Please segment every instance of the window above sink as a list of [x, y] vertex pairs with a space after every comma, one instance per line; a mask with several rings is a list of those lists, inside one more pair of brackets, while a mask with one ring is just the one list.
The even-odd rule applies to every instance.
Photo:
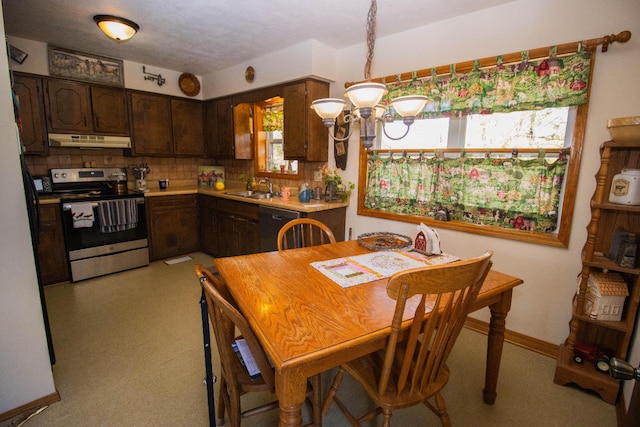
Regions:
[[284, 156], [284, 97], [275, 96], [265, 100], [251, 103], [242, 103], [234, 106], [234, 119], [242, 121], [236, 125], [236, 129], [246, 128], [241, 137], [247, 137], [254, 142], [255, 158], [254, 172], [255, 176], [298, 179], [298, 160], [286, 160]]

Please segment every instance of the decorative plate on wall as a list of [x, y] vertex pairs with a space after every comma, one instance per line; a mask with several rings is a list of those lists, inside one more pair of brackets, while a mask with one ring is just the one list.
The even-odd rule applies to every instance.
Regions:
[[200, 92], [200, 84], [196, 76], [190, 73], [182, 73], [179, 78], [179, 86], [182, 92], [186, 95], [192, 97], [198, 95]]
[[251, 66], [249, 66], [245, 71], [245, 80], [249, 83], [253, 82], [255, 75], [255, 71], [253, 67]]

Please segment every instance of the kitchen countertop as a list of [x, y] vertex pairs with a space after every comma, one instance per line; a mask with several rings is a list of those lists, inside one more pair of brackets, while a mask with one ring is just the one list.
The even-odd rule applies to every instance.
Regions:
[[150, 197], [191, 194], [200, 194], [228, 199], [277, 208], [286, 209], [302, 212], [312, 212], [321, 211], [345, 207], [349, 206], [349, 202], [334, 202], [328, 203], [323, 199], [319, 200], [313, 199], [307, 203], [303, 203], [299, 201], [297, 195], [292, 195], [289, 201], [284, 201], [279, 197], [268, 199], [255, 199], [225, 194], [227, 192], [242, 191], [246, 189], [242, 187], [232, 187], [221, 190], [217, 190], [205, 187], [199, 187], [195, 186], [186, 186], [170, 187], [165, 190], [155, 189], [151, 189], [145, 193], [145, 197]]
[[[189, 186], [170, 186], [167, 190], [151, 189], [144, 193], [145, 197], [155, 197], [170, 196], [190, 194], [200, 194], [234, 200], [249, 203], [302, 212], [312, 212], [328, 210], [345, 207], [349, 206], [349, 202], [334, 202], [328, 203], [323, 199], [319, 200], [313, 199], [307, 203], [303, 203], [299, 201], [297, 195], [291, 197], [289, 201], [283, 201], [280, 197], [269, 199], [255, 199], [225, 194], [226, 192], [243, 191], [243, 187], [229, 188], [221, 190], [199, 187], [195, 185]], [[40, 204], [55, 204], [61, 202], [57, 197], [50, 195], [40, 195], [39, 200]]]

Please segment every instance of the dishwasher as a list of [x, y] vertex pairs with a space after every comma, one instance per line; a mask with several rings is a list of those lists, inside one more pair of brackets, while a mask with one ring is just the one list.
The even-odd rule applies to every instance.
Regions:
[[260, 205], [259, 210], [259, 221], [260, 237], [259, 244], [260, 252], [276, 251], [278, 249], [277, 244], [277, 238], [279, 230], [283, 225], [292, 220], [306, 216], [304, 213], [296, 211], [270, 207]]

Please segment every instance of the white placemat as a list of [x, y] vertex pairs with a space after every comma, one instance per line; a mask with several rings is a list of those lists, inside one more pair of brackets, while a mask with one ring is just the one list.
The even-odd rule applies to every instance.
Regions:
[[410, 269], [423, 267], [427, 265], [436, 265], [450, 263], [460, 259], [456, 256], [445, 254], [425, 256], [415, 252], [393, 251], [379, 251], [361, 255], [311, 263], [313, 267], [342, 287], [345, 288], [389, 277], [398, 272]]

